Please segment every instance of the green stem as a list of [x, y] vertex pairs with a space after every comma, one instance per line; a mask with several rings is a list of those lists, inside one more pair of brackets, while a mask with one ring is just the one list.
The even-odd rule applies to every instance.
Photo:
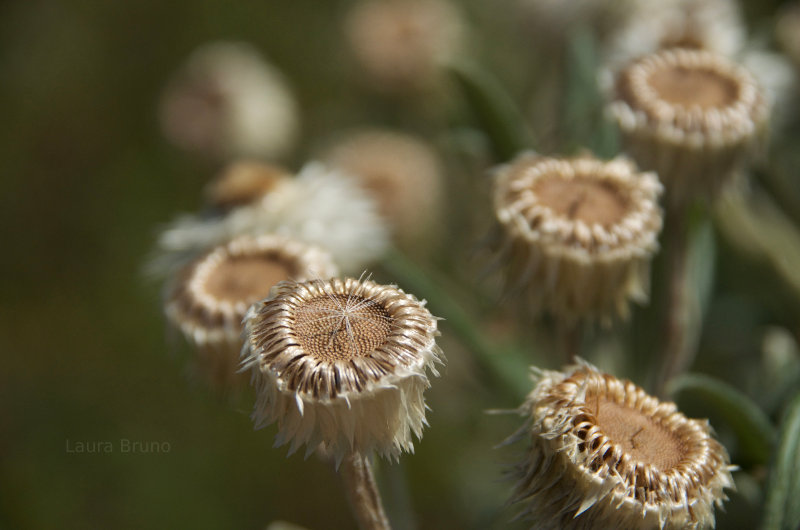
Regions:
[[690, 304], [688, 289], [688, 232], [687, 215], [684, 208], [674, 205], [667, 205], [665, 225], [667, 231], [665, 235], [665, 250], [668, 279], [668, 288], [663, 336], [663, 350], [661, 356], [662, 366], [656, 384], [656, 394], [665, 398], [666, 386], [669, 380], [685, 371], [693, 360], [693, 352], [689, 345], [687, 334], [689, 324]]

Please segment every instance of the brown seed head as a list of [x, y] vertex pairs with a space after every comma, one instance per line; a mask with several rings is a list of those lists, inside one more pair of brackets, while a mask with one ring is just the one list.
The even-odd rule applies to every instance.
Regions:
[[638, 172], [630, 162], [622, 158], [607, 162], [587, 156], [571, 159], [548, 158], [529, 153], [520, 156], [512, 164], [500, 168], [496, 173], [494, 193], [495, 214], [505, 236], [507, 251], [497, 257], [505, 263], [512, 290], [526, 288], [535, 310], [546, 309], [565, 318], [592, 317], [608, 318], [615, 314], [626, 315], [628, 299], [646, 300], [650, 256], [657, 250], [657, 237], [661, 227], [661, 212], [657, 203], [662, 189], [654, 174]]
[[527, 457], [517, 469], [518, 481], [513, 501], [526, 504], [522, 515], [536, 519], [538, 528], [702, 528], [714, 525], [714, 507], [726, 499], [722, 489], [734, 487], [727, 452], [712, 436], [707, 422], [685, 418], [672, 403], [659, 401], [634, 384], [600, 372], [585, 363], [567, 368], [565, 372], [538, 372], [538, 385], [520, 410], [532, 423], [519, 434], [530, 436], [532, 443]]
[[698, 194], [714, 194], [740, 164], [765, 127], [768, 114], [764, 94], [751, 74], [724, 57], [708, 51], [684, 49], [668, 49], [639, 58], [621, 71], [616, 82], [616, 99], [609, 110], [621, 128], [627, 148], [640, 166], [657, 172], [664, 183], [671, 200], [683, 201], [688, 197]]
[[340, 458], [352, 450], [364, 454], [374, 450], [385, 456], [398, 457], [401, 451], [412, 451], [411, 432], [420, 437], [425, 420], [424, 390], [429, 386], [427, 369], [436, 375], [434, 364], [441, 362], [441, 354], [434, 341], [438, 333], [435, 319], [417, 299], [397, 288], [353, 279], [334, 279], [329, 281], [285, 282], [280, 284], [269, 299], [255, 304], [245, 318], [246, 339], [244, 365], [254, 369], [259, 396], [253, 416], [258, 426], [279, 422], [278, 444], [291, 442], [291, 452], [306, 443], [309, 452], [322, 448]]

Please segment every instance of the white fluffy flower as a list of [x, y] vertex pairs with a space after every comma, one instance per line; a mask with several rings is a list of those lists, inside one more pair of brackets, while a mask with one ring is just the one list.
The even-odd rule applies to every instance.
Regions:
[[746, 32], [737, 4], [729, 0], [667, 0], [656, 2], [649, 0], [641, 0], [632, 5], [630, 18], [615, 30], [606, 50], [607, 63], [615, 69], [642, 55], [655, 52], [662, 48], [678, 46], [704, 49], [728, 56], [733, 56], [742, 50], [746, 41]]
[[308, 163], [295, 178], [283, 179], [257, 202], [232, 209], [228, 214], [220, 218], [204, 219], [197, 216], [183, 216], [161, 233], [158, 242], [159, 256], [154, 260], [156, 272], [163, 272], [204, 250], [242, 234], [257, 235], [270, 232], [285, 235], [327, 249], [344, 272], [361, 272], [364, 266], [380, 257], [388, 245], [388, 231], [372, 200], [360, 186], [347, 176], [317, 163]]

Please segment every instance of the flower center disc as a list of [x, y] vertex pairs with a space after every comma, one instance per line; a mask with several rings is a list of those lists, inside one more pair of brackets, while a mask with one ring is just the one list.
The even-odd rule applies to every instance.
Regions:
[[338, 294], [311, 299], [296, 310], [294, 331], [300, 347], [310, 355], [322, 361], [348, 360], [365, 356], [383, 344], [391, 331], [390, 316], [383, 306], [376, 302], [359, 296]]
[[602, 398], [596, 403], [590, 398], [586, 404], [591, 408], [596, 407], [596, 418], [598, 427], [612, 441], [622, 447], [624, 451], [635, 459], [646, 464], [650, 464], [663, 471], [673, 468], [683, 460], [685, 450], [678, 437], [661, 425], [654, 421], [652, 417], [632, 408]]
[[266, 256], [243, 256], [229, 258], [220, 263], [209, 275], [205, 287], [209, 294], [220, 300], [232, 302], [253, 302], [266, 297], [272, 287], [282, 280], [286, 280], [290, 275], [289, 269], [286, 265]]
[[612, 182], [578, 176], [571, 179], [565, 179], [556, 177], [542, 178], [534, 183], [533, 190], [541, 204], [545, 205], [559, 215], [574, 220], [580, 220], [589, 225], [596, 223], [607, 227], [615, 224], [625, 216], [627, 208], [627, 201]]
[[669, 103], [686, 107], [698, 106], [702, 108], [723, 108], [732, 104], [736, 101], [738, 92], [736, 82], [714, 71], [690, 68], [679, 66], [672, 66], [657, 69], [649, 76], [648, 81], [651, 87], [659, 94], [660, 98]]

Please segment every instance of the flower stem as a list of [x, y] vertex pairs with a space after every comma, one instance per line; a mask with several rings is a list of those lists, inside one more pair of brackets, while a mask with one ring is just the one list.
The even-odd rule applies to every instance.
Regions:
[[688, 340], [687, 333], [690, 315], [690, 302], [688, 288], [688, 228], [686, 210], [675, 204], [667, 205], [665, 225], [667, 231], [665, 235], [665, 253], [667, 269], [667, 287], [666, 308], [663, 332], [663, 348], [661, 356], [662, 366], [657, 380], [656, 389], [657, 395], [665, 397], [667, 383], [674, 377], [686, 371], [693, 359], [693, 353]]
[[357, 453], [350, 453], [343, 461], [340, 473], [350, 505], [360, 530], [390, 530], [391, 527], [385, 513], [380, 494], [375, 481], [369, 459]]
[[562, 362], [565, 366], [576, 362], [576, 358], [580, 357], [583, 336], [581, 322], [576, 321], [572, 322], [558, 322], [556, 325], [557, 338], [560, 343], [562, 356]]

